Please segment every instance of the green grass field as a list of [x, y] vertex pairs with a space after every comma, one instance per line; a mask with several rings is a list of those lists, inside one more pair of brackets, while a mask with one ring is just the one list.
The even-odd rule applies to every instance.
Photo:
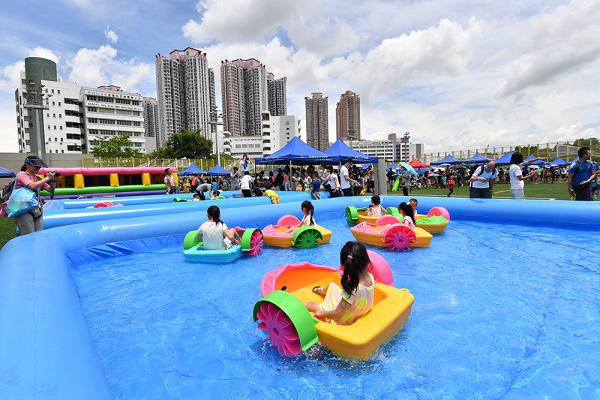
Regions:
[[[533, 199], [549, 199], [568, 200], [569, 198], [565, 183], [547, 184], [531, 184], [527, 183], [525, 187], [525, 192], [526, 198]], [[12, 219], [0, 217], [0, 249], [4, 244], [15, 236], [15, 225]], [[409, 194], [413, 196], [444, 196], [448, 193], [447, 189], [422, 189], [418, 190], [414, 189]], [[494, 192], [494, 198], [512, 198], [510, 188], [508, 184], [496, 184]], [[468, 197], [468, 187], [462, 187], [455, 190], [453, 197]], [[394, 194], [403, 194], [400, 192], [394, 192]]]
[[[570, 199], [565, 182], [551, 184], [534, 184], [526, 183], [525, 188], [525, 196], [529, 199], [545, 199], [568, 200]], [[449, 190], [445, 189], [413, 189], [409, 194], [415, 196], [446, 196]], [[496, 184], [494, 187], [493, 198], [512, 198], [509, 184]], [[469, 192], [468, 187], [455, 188], [452, 197], [469, 197]], [[394, 194], [402, 194], [401, 190], [400, 192], [394, 192]]]

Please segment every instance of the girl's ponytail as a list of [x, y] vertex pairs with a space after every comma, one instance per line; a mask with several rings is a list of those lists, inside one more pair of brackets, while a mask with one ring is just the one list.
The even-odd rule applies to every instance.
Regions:
[[414, 225], [415, 223], [416, 225], [416, 219], [414, 214], [414, 210], [412, 206], [409, 203], [403, 202], [399, 205], [399, 209], [401, 209], [405, 214], [406, 215], [410, 217]]
[[344, 268], [343, 274], [341, 280], [342, 287], [347, 294], [354, 294], [359, 284], [362, 273], [367, 269], [369, 262], [368, 254], [365, 246], [360, 243], [348, 241], [343, 247], [340, 254], [340, 263]]
[[310, 201], [306, 200], [302, 202], [301, 207], [307, 210], [310, 217], [310, 223], [311, 225], [315, 225], [314, 216], [314, 206]]
[[220, 210], [217, 206], [213, 205], [207, 209], [207, 213], [215, 224], [223, 223], [220, 219]]

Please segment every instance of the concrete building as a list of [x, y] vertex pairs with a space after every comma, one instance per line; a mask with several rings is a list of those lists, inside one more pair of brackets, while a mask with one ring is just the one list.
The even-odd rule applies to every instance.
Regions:
[[348, 140], [361, 140], [360, 129], [360, 96], [352, 91], [347, 91], [340, 96], [340, 100], [336, 106], [336, 135], [337, 139]]
[[368, 155], [377, 156], [384, 159], [389, 162], [398, 162], [400, 161], [409, 162], [415, 159], [420, 159], [424, 153], [424, 144], [410, 143], [410, 136], [407, 132], [402, 138], [398, 138], [396, 133], [389, 134], [387, 140], [371, 140], [347, 141], [348, 145], [355, 150]]
[[261, 112], [268, 111], [267, 83], [265, 66], [254, 58], [245, 60], [239, 59], [231, 61], [225, 59], [221, 63], [221, 78], [222, 106], [224, 122], [224, 130], [233, 135], [261, 135]]
[[127, 136], [131, 139], [133, 148], [143, 153], [145, 152], [145, 138], [143, 98], [140, 94], [124, 92], [117, 86], [112, 85], [95, 88], [81, 88], [81, 100], [83, 105], [85, 122], [85, 139], [89, 146], [88, 152], [92, 151], [95, 141], [108, 138], [117, 135]]
[[49, 153], [81, 153], [85, 146], [83, 131], [81, 104], [79, 100], [78, 86], [73, 82], [62, 81], [58, 78], [56, 63], [47, 59], [35, 57], [27, 57], [25, 61], [25, 71], [21, 71], [21, 79], [19, 87], [15, 91], [15, 96], [17, 119], [17, 127], [19, 152], [40, 154]]
[[328, 117], [328, 97], [323, 97], [322, 93], [317, 92], [312, 93], [312, 97], [305, 97], [307, 143], [311, 146], [322, 151], [326, 150], [329, 146]]
[[286, 83], [287, 81], [286, 77], [276, 79], [272, 73], [267, 73], [267, 79], [268, 99], [269, 111], [272, 116], [283, 116], [287, 115]]
[[[206, 137], [210, 138], [212, 132], [211, 123], [211, 113], [216, 113], [216, 105], [214, 97], [214, 72], [208, 68], [206, 54], [200, 50], [189, 47], [183, 50], [173, 50], [167, 57], [157, 53], [155, 65], [159, 116], [159, 145], [163, 145], [171, 135], [183, 129], [198, 130]], [[213, 92], [211, 97], [211, 87]]]
[[143, 97], [143, 104], [145, 146], [146, 153], [151, 153], [158, 147], [159, 129], [158, 103], [156, 99], [149, 97]]
[[261, 113], [262, 125], [262, 132], [261, 136], [235, 136], [225, 131], [224, 146], [224, 152], [236, 158], [240, 158], [245, 153], [254, 158], [267, 156], [277, 151], [287, 144], [294, 136], [300, 136], [300, 122], [297, 117], [292, 115], [280, 116], [271, 116], [269, 111]]

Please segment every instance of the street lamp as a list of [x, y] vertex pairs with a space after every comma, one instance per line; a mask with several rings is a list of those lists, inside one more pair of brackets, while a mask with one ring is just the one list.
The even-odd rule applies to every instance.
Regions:
[[26, 90], [23, 94], [25, 98], [24, 108], [31, 110], [28, 114], [33, 114], [33, 116], [35, 127], [35, 134], [37, 147], [36, 150], [38, 157], [42, 158], [45, 147], [44, 144], [42, 130], [42, 126], [43, 110], [49, 109], [48, 100], [52, 95], [44, 94], [43, 89], [45, 85], [40, 85], [36, 86], [32, 80], [28, 80], [26, 84]]
[[[217, 126], [219, 125], [223, 125], [222, 119], [223, 115], [221, 112], [216, 118], [218, 119], [214, 120], [213, 120], [209, 122], [210, 127], [214, 126], [215, 140], [215, 150], [217, 157], [217, 165], [221, 165], [220, 154], [218, 144], [218, 130]], [[219, 118], [221, 118], [221, 122], [219, 122]]]

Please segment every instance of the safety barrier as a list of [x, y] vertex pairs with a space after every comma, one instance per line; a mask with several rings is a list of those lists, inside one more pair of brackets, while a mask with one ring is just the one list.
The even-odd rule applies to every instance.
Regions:
[[[114, 254], [118, 254], [119, 243], [130, 241], [157, 240], [151, 238], [179, 235], [196, 228], [204, 216], [202, 211], [192, 212], [92, 222], [43, 231], [12, 239], [0, 252], [0, 364], [0, 394], [6, 399], [75, 399], [102, 400], [112, 398], [100, 361], [89, 333], [70, 270], [71, 265], [87, 261], [82, 251], [98, 246], [115, 249]], [[514, 224], [548, 225], [581, 229], [600, 229], [600, 204], [559, 201], [530, 201], [421, 198], [418, 209], [426, 210], [434, 206], [447, 207], [454, 220], [496, 221]], [[231, 225], [250, 225], [258, 221], [274, 223], [282, 214], [298, 213], [300, 202], [293, 202], [276, 205], [253, 205], [251, 214], [242, 202], [231, 202], [239, 206], [224, 209], [221, 216]], [[315, 201], [316, 215], [339, 212], [341, 219], [343, 210], [348, 205], [363, 207], [369, 204], [369, 197], [355, 197]], [[399, 196], [383, 196], [384, 207], [395, 206], [408, 198]], [[32, 254], [32, 249], [44, 249]], [[81, 258], [72, 257], [79, 252]]]

